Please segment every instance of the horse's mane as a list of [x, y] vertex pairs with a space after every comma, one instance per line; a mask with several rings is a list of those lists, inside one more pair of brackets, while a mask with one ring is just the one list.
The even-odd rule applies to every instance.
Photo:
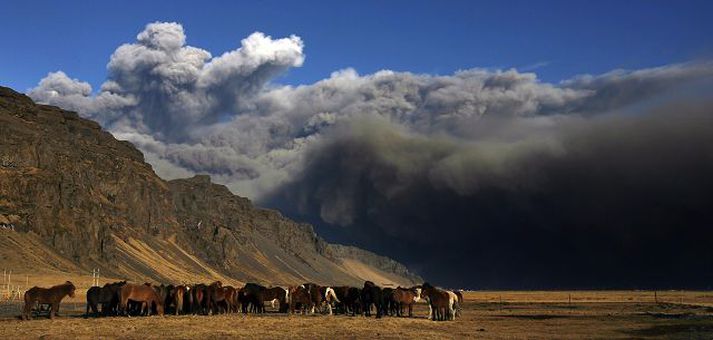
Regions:
[[53, 289], [70, 288], [75, 288], [75, 287], [72, 282], [68, 281], [65, 282], [65, 283], [53, 286], [49, 289]]

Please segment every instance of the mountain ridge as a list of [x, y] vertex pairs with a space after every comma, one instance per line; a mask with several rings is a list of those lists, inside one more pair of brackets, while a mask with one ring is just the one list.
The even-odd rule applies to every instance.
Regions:
[[[255, 207], [249, 199], [234, 194], [225, 186], [212, 183], [208, 175], [197, 175], [191, 178], [166, 181], [157, 176], [140, 151], [129, 142], [117, 140], [97, 123], [80, 117], [77, 113], [46, 105], [36, 104], [27, 96], [0, 85], [0, 222], [7, 221], [14, 230], [13, 243], [26, 245], [13, 248], [15, 252], [28, 251], [27, 257], [42, 244], [47, 247], [40, 252], [54, 254], [81, 269], [100, 267], [106, 275], [139, 280], [170, 281], [199, 280], [204, 277], [242, 282], [255, 281], [270, 284], [292, 284], [310, 281], [327, 284], [356, 284], [366, 279], [374, 279], [386, 285], [410, 284], [423, 281], [398, 262], [359, 248], [329, 244], [315, 233], [311, 225], [290, 220], [277, 211]], [[17, 254], [3, 254], [7, 259]], [[60, 260], [65, 269], [70, 265]]]

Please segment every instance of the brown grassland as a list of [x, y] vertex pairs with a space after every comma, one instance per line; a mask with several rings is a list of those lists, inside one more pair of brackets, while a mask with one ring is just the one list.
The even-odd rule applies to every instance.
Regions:
[[654, 293], [649, 291], [516, 291], [466, 292], [462, 317], [453, 322], [435, 322], [424, 319], [427, 313], [426, 305], [419, 304], [415, 311], [416, 318], [387, 317], [379, 320], [365, 317], [284, 315], [271, 312], [263, 316], [235, 314], [215, 316], [191, 316], [83, 318], [84, 304], [80, 295], [64, 303], [60, 311], [61, 316], [54, 320], [39, 318], [32, 321], [17, 320], [19, 302], [5, 302], [0, 305], [0, 339], [40, 338], [45, 339], [78, 338], [82, 339], [115, 338], [138, 339], [165, 338], [190, 339], [231, 338], [303, 338], [320, 339], [349, 338], [402, 338], [425, 339], [463, 338], [528, 339], [569, 339], [590, 338], [613, 339], [652, 338], [713, 339], [713, 292], [686, 292], [670, 291], [657, 293], [658, 304], [654, 299]]

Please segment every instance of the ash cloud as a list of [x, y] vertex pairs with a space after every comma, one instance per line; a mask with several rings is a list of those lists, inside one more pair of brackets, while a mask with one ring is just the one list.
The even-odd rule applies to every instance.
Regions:
[[352, 69], [336, 71], [328, 78], [310, 85], [284, 86], [271, 82], [275, 77], [305, 62], [304, 44], [298, 36], [275, 39], [257, 31], [244, 39], [236, 49], [215, 57], [204, 49], [188, 46], [182, 25], [175, 23], [152, 23], [136, 36], [136, 41], [119, 46], [109, 60], [107, 80], [95, 94], [90, 85], [60, 72], [51, 73], [28, 93], [35, 101], [61, 106], [96, 120], [120, 139], [130, 140], [144, 152], [160, 176], [171, 179], [205, 172], [237, 193], [313, 221], [334, 238], [395, 257], [431, 279], [453, 286], [504, 288], [686, 286], [707, 287], [713, 254], [702, 245], [710, 235], [711, 169], [711, 102], [713, 63], [693, 62], [639, 70], [617, 70], [601, 75], [583, 75], [555, 84], [540, 82], [535, 73], [506, 70], [468, 69], [447, 76], [384, 71], [362, 76]]
[[563, 119], [547, 129], [514, 141], [482, 140], [472, 143], [410, 135], [383, 123], [363, 122], [351, 127], [310, 154], [307, 167], [292, 184], [281, 189], [275, 200], [284, 207], [296, 206], [303, 216], [317, 216], [328, 223], [345, 226], [342, 237], [405, 261], [420, 270], [423, 275], [456, 287], [501, 288], [592, 288], [709, 287], [713, 254], [707, 245], [711, 235], [713, 184], [708, 177], [713, 168], [713, 118], [710, 111], [713, 102], [679, 103], [642, 115], [625, 116], [609, 115], [588, 119]]

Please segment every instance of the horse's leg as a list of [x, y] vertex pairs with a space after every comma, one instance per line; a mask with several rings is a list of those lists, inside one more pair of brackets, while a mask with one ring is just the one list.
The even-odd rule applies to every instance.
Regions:
[[408, 305], [408, 309], [409, 317], [413, 317], [413, 304], [411, 303], [409, 304]]
[[25, 305], [23, 311], [23, 319], [27, 320], [31, 320], [32, 317], [31, 312], [32, 303], [31, 301], [26, 299], [25, 301]]

